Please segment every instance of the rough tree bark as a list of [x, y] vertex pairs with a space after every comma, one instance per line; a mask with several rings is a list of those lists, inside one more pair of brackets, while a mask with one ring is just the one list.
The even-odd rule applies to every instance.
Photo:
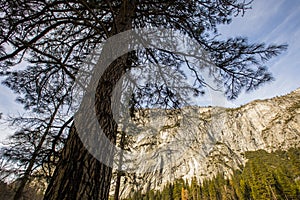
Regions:
[[[57, 166], [52, 179], [48, 187], [43, 200], [60, 200], [64, 199], [69, 200], [95, 199], [107, 200], [109, 196], [109, 192], [112, 173], [112, 168], [105, 165], [93, 157], [84, 146], [81, 141], [74, 125], [73, 125], [70, 131], [68, 139], [62, 153], [62, 157]], [[100, 125], [105, 135], [112, 143], [116, 143], [117, 124], [113, 119], [111, 107], [111, 99], [113, 88], [126, 71], [128, 67], [128, 57], [126, 53], [115, 61], [108, 67], [100, 79], [96, 92], [96, 101], [95, 105], [97, 117]], [[132, 17], [135, 12], [135, 1], [123, 1], [119, 11], [115, 19], [115, 26], [111, 29], [110, 36], [120, 33], [127, 30], [131, 29], [132, 25]]]

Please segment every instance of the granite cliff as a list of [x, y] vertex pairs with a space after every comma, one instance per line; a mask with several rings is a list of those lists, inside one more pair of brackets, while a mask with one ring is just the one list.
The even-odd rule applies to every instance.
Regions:
[[[124, 147], [127, 153], [124, 153], [120, 167], [126, 169], [124, 175], [121, 180], [121, 194], [123, 197], [129, 194], [133, 190], [146, 191], [150, 189], [161, 189], [167, 182], [172, 182], [176, 179], [182, 178], [188, 181], [195, 177], [200, 181], [214, 177], [218, 173], [223, 173], [225, 177], [230, 178], [233, 169], [238, 169], [246, 163], [245, 152], [250, 151], [255, 151], [261, 149], [271, 152], [279, 149], [286, 150], [292, 147], [300, 147], [300, 88], [289, 94], [282, 96], [264, 100], [257, 100], [237, 108], [207, 107], [186, 107], [179, 110], [167, 110], [165, 111], [157, 109], [145, 110], [137, 112], [135, 117], [122, 125], [119, 129], [126, 132]], [[114, 183], [112, 183], [112, 194], [114, 190]], [[120, 164], [116, 158], [116, 166]]]

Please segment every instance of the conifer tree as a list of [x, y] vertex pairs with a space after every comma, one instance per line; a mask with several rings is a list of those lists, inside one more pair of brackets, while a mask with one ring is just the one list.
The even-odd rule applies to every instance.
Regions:
[[[29, 0], [21, 0], [17, 1], [3, 0], [0, 4], [1, 11], [0, 54], [0, 67], [6, 77], [15, 77], [9, 81], [16, 84], [10, 84], [10, 88], [24, 96], [30, 94], [30, 98], [26, 99], [26, 104], [44, 105], [48, 103], [38, 97], [45, 96], [55, 97], [61, 95], [61, 90], [56, 89], [71, 88], [74, 82], [76, 74], [81, 70], [86, 56], [101, 44], [108, 38], [128, 30], [147, 27], [161, 27], [187, 35], [206, 51], [210, 61], [215, 66], [214, 75], [222, 78], [226, 96], [235, 99], [242, 90], [253, 90], [265, 82], [270, 81], [272, 77], [265, 66], [265, 61], [277, 55], [286, 49], [286, 45], [276, 45], [254, 44], [248, 43], [247, 39], [240, 37], [223, 40], [218, 39], [217, 25], [230, 23], [233, 17], [243, 13], [250, 7], [248, 2], [236, 0], [223, 0], [203, 1], [197, 0], [187, 1], [125, 0], [108, 1], [86, 0], [47, 0], [43, 1]], [[108, 199], [112, 169], [93, 157], [80, 140], [76, 127], [72, 126], [70, 130], [59, 161], [44, 198], [45, 200], [64, 199]], [[184, 62], [196, 79], [195, 85], [190, 87], [189, 92], [200, 92], [207, 83], [202, 77], [197, 64], [190, 63], [184, 56], [153, 47], [153, 49], [147, 49], [122, 56], [111, 64], [100, 78], [96, 93], [96, 99], [95, 108], [98, 121], [106, 136], [112, 144], [116, 144], [117, 125], [112, 116], [111, 99], [113, 87], [128, 70], [146, 60], [153, 63], [163, 62], [170, 69], [176, 68], [179, 77], [185, 77], [184, 73], [179, 68]], [[178, 107], [180, 98], [176, 99], [180, 93], [168, 85], [149, 84], [139, 91], [140, 97], [137, 101], [147, 100], [150, 104], [157, 102], [165, 108]], [[14, 68], [26, 60], [26, 71], [34, 72], [35, 81], [44, 80], [45, 83], [58, 77], [61, 77], [50, 84], [41, 84], [36, 88], [31, 88], [28, 82], [33, 77], [17, 75], [25, 68]], [[68, 99], [73, 100], [75, 94], [69, 91]], [[87, 123], [86, 127], [94, 127]]]

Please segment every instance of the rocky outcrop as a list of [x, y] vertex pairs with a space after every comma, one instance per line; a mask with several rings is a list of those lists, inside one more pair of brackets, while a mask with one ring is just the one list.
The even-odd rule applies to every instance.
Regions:
[[[291, 147], [296, 147], [300, 146], [300, 88], [287, 95], [265, 100], [257, 100], [237, 108], [207, 107], [203, 108], [199, 107], [186, 107], [180, 110], [162, 110], [156, 109], [139, 111], [134, 119], [130, 119], [127, 123], [123, 123], [119, 128], [126, 132], [126, 151], [122, 163], [122, 167], [128, 176], [122, 178], [122, 196], [128, 195], [132, 189], [145, 191], [149, 189], [161, 189], [167, 182], [171, 182], [179, 178], [189, 180], [193, 177], [197, 177], [199, 181], [212, 177], [218, 173], [223, 172], [225, 176], [229, 177], [233, 169], [238, 169], [247, 162], [243, 154], [247, 151], [253, 151], [261, 149], [272, 151], [279, 149], [285, 150]], [[120, 164], [116, 160], [116, 165]]]

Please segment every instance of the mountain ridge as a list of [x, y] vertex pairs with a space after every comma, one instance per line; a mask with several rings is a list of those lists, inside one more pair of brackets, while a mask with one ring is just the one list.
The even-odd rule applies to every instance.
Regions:
[[[230, 177], [232, 171], [244, 166], [247, 160], [244, 155], [246, 151], [255, 151], [261, 149], [271, 152], [279, 149], [286, 150], [292, 147], [300, 147], [300, 87], [294, 91], [286, 95], [263, 100], [256, 100], [236, 108], [210, 107], [186, 107], [176, 111], [169, 110], [164, 113], [159, 110], [147, 110], [142, 113], [138, 113], [136, 119], [132, 119], [127, 123], [126, 130], [133, 145], [127, 147], [132, 156], [127, 157], [122, 165], [123, 166], [127, 165], [126, 175], [123, 179], [121, 188], [123, 188], [122, 196], [126, 196], [139, 185], [139, 190], [144, 191], [151, 189], [161, 190], [168, 182], [172, 182], [178, 178], [182, 178], [188, 181], [195, 177], [201, 182], [206, 179], [210, 179], [219, 173], [223, 173], [225, 177]], [[111, 188], [113, 193], [114, 187]]]

